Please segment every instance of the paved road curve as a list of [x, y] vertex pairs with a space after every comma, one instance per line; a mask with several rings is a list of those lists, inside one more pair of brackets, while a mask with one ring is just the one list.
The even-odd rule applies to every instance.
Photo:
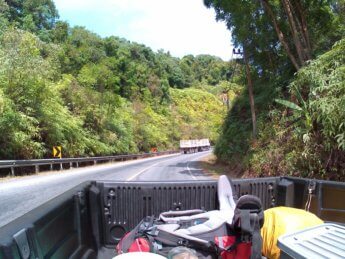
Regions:
[[210, 179], [204, 175], [197, 161], [211, 152], [203, 152], [201, 153], [182, 155], [178, 154], [133, 161], [129, 161], [112, 164], [68, 170], [54, 173], [31, 176], [22, 178], [18, 178], [0, 182], [0, 227], [36, 207], [81, 183], [90, 180], [109, 180], [132, 181], [152, 181], [187, 180], [197, 180]]

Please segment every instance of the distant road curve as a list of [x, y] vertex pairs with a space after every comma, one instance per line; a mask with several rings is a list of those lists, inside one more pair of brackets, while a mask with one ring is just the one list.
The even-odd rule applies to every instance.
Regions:
[[210, 154], [211, 151], [197, 153], [181, 155], [182, 154], [176, 154], [138, 160], [121, 162], [116, 163], [76, 169], [47, 173], [31, 176], [0, 181], [0, 227], [6, 225], [7, 223], [66, 191], [83, 182], [91, 180], [108, 180], [131, 181], [163, 181], [186, 180], [201, 180], [210, 179], [209, 176], [205, 175], [196, 161]]

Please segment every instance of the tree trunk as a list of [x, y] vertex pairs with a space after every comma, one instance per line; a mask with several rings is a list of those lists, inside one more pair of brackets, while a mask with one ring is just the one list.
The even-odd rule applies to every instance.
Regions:
[[299, 33], [298, 35], [301, 41], [301, 43], [303, 47], [304, 56], [305, 60], [309, 60], [311, 59], [310, 54], [310, 49], [309, 51], [307, 40], [305, 36], [304, 30], [302, 25], [302, 21], [301, 21], [299, 16], [296, 13], [296, 8], [294, 8], [292, 3], [290, 1], [290, 7], [293, 11], [296, 24], [298, 33]]
[[280, 29], [276, 19], [271, 8], [268, 3], [267, 0], [261, 0], [266, 11], [271, 18], [275, 29], [279, 40], [280, 42], [283, 46], [290, 60], [294, 66], [296, 70], [298, 70], [300, 69], [300, 65], [298, 63], [296, 59], [292, 53], [289, 47], [287, 42], [285, 40], [284, 35]]
[[306, 47], [307, 49], [307, 53], [306, 51], [309, 60], [313, 59], [312, 58], [312, 51], [309, 34], [305, 17], [305, 12], [299, 0], [297, 0], [296, 2], [295, 0], [296, 10], [300, 18], [301, 28], [302, 26], [302, 31], [305, 42]]
[[275, 64], [274, 66], [273, 59], [271, 54], [271, 50], [268, 50], [267, 52], [269, 64], [271, 68], [272, 71], [275, 71], [276, 69]]
[[286, 13], [290, 27], [292, 37], [300, 63], [300, 64], [304, 65], [306, 60], [304, 53], [304, 51], [299, 37], [299, 33], [297, 29], [293, 13], [290, 5], [290, 1], [288, 0], [282, 0], [283, 7]]
[[253, 88], [251, 76], [250, 71], [249, 62], [248, 64], [247, 54], [244, 45], [244, 49], [243, 52], [246, 69], [246, 71], [248, 86], [249, 98], [250, 104], [252, 121], [253, 133], [253, 139], [256, 140], [257, 134], [256, 116], [254, 99]]

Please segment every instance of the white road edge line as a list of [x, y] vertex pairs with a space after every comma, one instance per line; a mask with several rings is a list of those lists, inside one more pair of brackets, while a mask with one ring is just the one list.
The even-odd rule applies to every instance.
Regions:
[[194, 181], [195, 179], [196, 181], [196, 178], [192, 173], [189, 167], [189, 163], [195, 160], [190, 160], [192, 161], [187, 162], [187, 167], [186, 167], [189, 172], [189, 173]]
[[[126, 181], [130, 181], [132, 180], [147, 170], [159, 164], [168, 161], [166, 160], [162, 161], [161, 161], [154, 164], [148, 167], [143, 169], [134, 175], [133, 175], [130, 177], [126, 179]], [[180, 156], [176, 157], [174, 157], [170, 159], [167, 160], [169, 160], [173, 159], [180, 158]]]
[[[187, 163], [186, 169], [188, 170], [190, 174], [193, 179], [193, 180], [197, 180], [195, 176], [193, 175], [189, 167], [189, 163], [195, 161], [196, 161], [205, 156], [207, 155], [201, 155], [203, 156], [198, 156], [198, 157], [193, 159], [188, 162]], [[201, 170], [203, 169], [198, 169]]]

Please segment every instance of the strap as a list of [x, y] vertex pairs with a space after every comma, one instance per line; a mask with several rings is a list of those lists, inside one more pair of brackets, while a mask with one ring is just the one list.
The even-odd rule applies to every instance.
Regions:
[[157, 253], [157, 250], [155, 246], [154, 245], [155, 242], [153, 241], [155, 241], [153, 237], [150, 235], [146, 235], [147, 239], [148, 239], [150, 248], [150, 252]]
[[262, 239], [260, 231], [261, 227], [260, 218], [263, 216], [262, 211], [256, 210], [244, 209], [240, 209], [238, 217], [234, 222], [240, 230], [242, 242], [252, 242], [251, 251], [251, 259], [261, 259]]
[[154, 221], [154, 216], [149, 216], [144, 219], [131, 231], [120, 241], [121, 243], [119, 247], [120, 247], [120, 253], [126, 253], [136, 238], [140, 236], [147, 236], [148, 238], [150, 232], [155, 232]]
[[199, 242], [195, 240], [189, 239], [174, 235], [172, 233], [164, 231], [165, 230], [159, 230], [157, 235], [153, 237], [155, 240], [163, 244], [176, 247], [177, 246], [183, 246], [200, 250], [210, 253], [216, 254], [218, 255], [219, 250], [217, 245], [213, 242], [209, 241], [201, 242]]
[[120, 242], [120, 249], [119, 253], [127, 253], [130, 247], [136, 238], [138, 234], [140, 226], [143, 224], [144, 220], [142, 220], [138, 225], [123, 238]]
[[162, 231], [164, 230], [159, 230], [157, 235], [154, 238], [155, 240], [160, 242], [166, 245], [171, 246], [177, 246], [181, 245], [182, 240], [183, 238], [177, 236], [170, 233], [171, 232]]
[[253, 229], [252, 236], [252, 246], [251, 259], [261, 259], [262, 243], [262, 239], [260, 231], [261, 228], [259, 215], [255, 213], [251, 215], [251, 220]]
[[161, 213], [159, 217], [159, 219], [167, 223], [172, 223], [179, 222], [180, 218], [178, 217], [185, 217], [192, 216], [206, 212], [204, 210], [196, 209], [193, 210], [175, 211], [170, 211]]
[[252, 234], [253, 230], [253, 227], [251, 225], [251, 215], [250, 210], [241, 210], [240, 213], [240, 223], [241, 233], [246, 234]]

